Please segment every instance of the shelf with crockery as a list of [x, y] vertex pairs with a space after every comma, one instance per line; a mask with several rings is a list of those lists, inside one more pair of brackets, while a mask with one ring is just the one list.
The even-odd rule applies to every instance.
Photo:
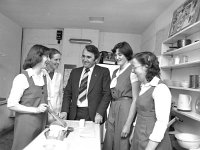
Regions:
[[168, 51], [168, 50], [165, 52], [163, 52], [163, 55], [171, 55], [180, 54], [185, 52], [189, 52], [190, 50], [190, 52], [195, 50], [199, 50], [200, 48], [200, 41], [196, 42], [195, 42], [191, 44], [185, 46], [174, 50]]
[[170, 44], [174, 43], [178, 40], [182, 38], [184, 38], [197, 32], [200, 31], [200, 21], [199, 21], [195, 23], [190, 26], [189, 26], [181, 31], [168, 38], [168, 39], [163, 42], [163, 44]]
[[171, 86], [167, 86], [171, 89], [184, 90], [188, 91], [199, 92], [200, 92], [200, 89], [188, 88], [183, 87]]
[[174, 111], [176, 113], [181, 114], [195, 120], [200, 121], [200, 115], [193, 111], [181, 111], [174, 107], [173, 106], [172, 111]]
[[192, 67], [199, 66], [200, 64], [200, 60], [195, 60], [197, 61], [194, 61], [183, 63], [171, 65], [164, 66], [160, 66], [161, 69], [172, 69], [179, 68]]

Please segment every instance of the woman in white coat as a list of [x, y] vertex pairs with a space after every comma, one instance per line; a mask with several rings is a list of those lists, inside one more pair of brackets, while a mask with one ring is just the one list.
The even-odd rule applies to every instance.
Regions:
[[[46, 70], [47, 82], [48, 100], [48, 104], [52, 110], [58, 114], [59, 116], [61, 109], [62, 102], [63, 86], [63, 79], [62, 75], [58, 70], [59, 64], [60, 66], [61, 57], [61, 53], [57, 49], [51, 48], [50, 47], [49, 56], [50, 60], [47, 66]], [[51, 122], [55, 121], [53, 117], [49, 113], [48, 118], [48, 123], [53, 123]]]

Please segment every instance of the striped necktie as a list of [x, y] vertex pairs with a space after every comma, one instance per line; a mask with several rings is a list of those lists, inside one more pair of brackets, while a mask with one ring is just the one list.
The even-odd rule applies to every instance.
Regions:
[[87, 87], [88, 77], [88, 73], [90, 70], [91, 69], [87, 68], [86, 67], [85, 72], [81, 80], [80, 86], [79, 89], [79, 94], [78, 99], [81, 103], [82, 102], [86, 99], [87, 91]]

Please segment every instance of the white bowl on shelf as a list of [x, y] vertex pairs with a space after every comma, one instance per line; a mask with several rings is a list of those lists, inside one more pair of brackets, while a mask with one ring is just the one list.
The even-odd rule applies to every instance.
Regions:
[[164, 79], [163, 82], [168, 86], [173, 86], [173, 81], [172, 80]]
[[194, 134], [188, 133], [179, 133], [175, 134], [175, 136], [177, 140], [177, 141], [181, 147], [188, 149], [195, 149], [200, 148], [200, 136]]
[[182, 86], [181, 85], [181, 82], [179, 81], [173, 81], [173, 86], [178, 87]]
[[189, 88], [190, 84], [189, 81], [182, 81], [181, 84], [181, 86], [185, 88]]

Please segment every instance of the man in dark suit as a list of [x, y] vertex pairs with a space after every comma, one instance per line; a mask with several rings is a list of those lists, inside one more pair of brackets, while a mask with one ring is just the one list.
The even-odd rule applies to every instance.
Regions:
[[[96, 62], [99, 56], [99, 52], [97, 48], [93, 45], [86, 45], [82, 53], [82, 59], [83, 67], [73, 69], [70, 74], [70, 76], [67, 85], [64, 90], [63, 100], [61, 114], [61, 118], [66, 118], [70, 120], [77, 120], [84, 119], [89, 121], [93, 121], [96, 123], [102, 123], [105, 121], [106, 117], [107, 116], [106, 111], [111, 99], [110, 86], [110, 80], [111, 82], [109, 70], [106, 68], [96, 65]], [[85, 76], [87, 80], [86, 82], [85, 80], [85, 85], [81, 90], [82, 85], [82, 81]], [[84, 94], [84, 88], [86, 89]]]

